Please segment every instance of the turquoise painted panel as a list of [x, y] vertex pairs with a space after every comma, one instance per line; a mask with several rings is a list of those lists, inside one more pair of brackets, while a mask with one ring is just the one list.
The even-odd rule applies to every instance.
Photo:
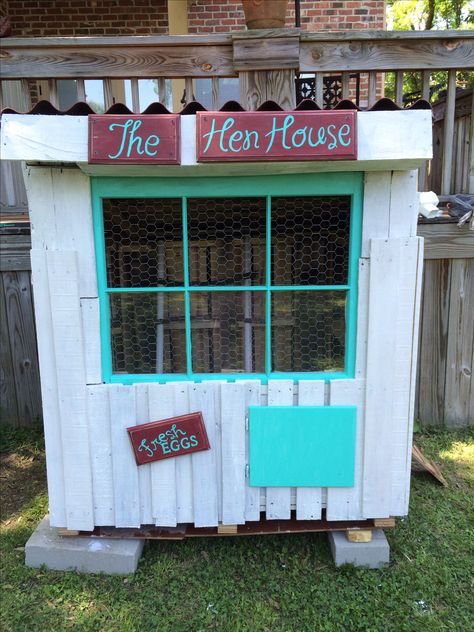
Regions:
[[354, 485], [354, 466], [357, 406], [274, 406], [262, 407], [256, 406], [249, 408], [250, 467], [250, 485], [262, 487], [282, 486], [301, 487], [307, 486], [322, 487], [350, 487]]

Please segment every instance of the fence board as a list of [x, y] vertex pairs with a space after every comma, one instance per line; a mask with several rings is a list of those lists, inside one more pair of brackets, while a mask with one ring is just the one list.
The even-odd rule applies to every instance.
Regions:
[[89, 430], [94, 510], [94, 522], [96, 526], [109, 526], [114, 524], [114, 490], [112, 456], [111, 421], [109, 402], [109, 390], [107, 386], [101, 385], [95, 385], [87, 387], [87, 404], [89, 424]]
[[246, 440], [245, 419], [246, 415], [245, 404], [245, 384], [237, 382], [221, 384], [222, 436], [222, 495], [223, 501], [222, 520], [223, 524], [243, 524], [245, 520], [245, 446]]
[[136, 417], [135, 390], [133, 386], [110, 385], [109, 399], [110, 405], [112, 449], [113, 472], [115, 507], [115, 517], [114, 526], [119, 527], [140, 527], [140, 500], [138, 474], [137, 468], [133, 452], [126, 428], [134, 425]]
[[55, 352], [56, 376], [58, 393], [65, 486], [66, 526], [71, 529], [89, 530], [93, 529], [93, 504], [88, 425], [86, 401], [85, 367], [79, 294], [79, 277], [76, 251], [48, 251], [46, 255], [50, 293], [52, 324], [52, 334]]
[[[189, 523], [193, 522], [193, 489], [192, 466], [192, 455], [184, 455], [177, 458], [176, 467], [176, 482], [177, 504], [177, 523]], [[174, 392], [175, 415], [182, 415], [191, 412], [189, 408], [189, 383], [184, 382], [173, 384]]]
[[[260, 518], [260, 503], [262, 491], [261, 488], [249, 486], [248, 470], [247, 469], [245, 484], [246, 489], [245, 506], [245, 521], [258, 521]], [[261, 385], [260, 381], [254, 380], [246, 383], [246, 397], [245, 401], [246, 407], [246, 416], [248, 420], [249, 406], [256, 406], [261, 405]], [[249, 465], [249, 439], [248, 432], [246, 432], [246, 465]]]
[[3, 275], [0, 275], [0, 400], [1, 406], [0, 410], [3, 423], [7, 423], [16, 426], [21, 425], [22, 421], [19, 416], [18, 411], [18, 398], [15, 385], [10, 339], [10, 334], [8, 325], [4, 291]]
[[450, 335], [448, 339], [446, 364], [447, 368], [444, 400], [445, 404], [444, 411], [446, 424], [451, 427], [462, 426], [469, 422], [474, 425], [474, 419], [468, 419], [469, 409], [473, 406], [469, 399], [474, 395], [471, 386], [473, 368], [472, 363], [472, 350], [474, 343], [474, 259], [454, 260], [451, 264], [450, 309]]
[[[302, 487], [296, 489], [296, 505], [297, 519], [304, 520], [317, 520], [321, 519], [322, 498], [322, 488], [316, 487]], [[324, 405], [325, 389], [325, 383], [321, 380], [301, 380], [298, 385], [298, 405], [302, 406], [313, 405]]]
[[[277, 519], [289, 519], [291, 514], [291, 488], [287, 487], [268, 487], [266, 491], [266, 516], [268, 520]], [[293, 380], [270, 380], [268, 384], [268, 406], [283, 405], [293, 405]]]
[[[140, 502], [140, 516], [141, 524], [153, 524], [152, 505], [151, 464], [143, 464], [138, 469], [139, 494]], [[135, 391], [136, 421], [138, 425], [152, 421], [149, 414], [148, 393], [148, 384], [135, 384]]]
[[[177, 522], [176, 517], [176, 478], [175, 467], [176, 459], [165, 459], [151, 464], [152, 506], [152, 513], [156, 526], [176, 526]], [[174, 392], [172, 384], [150, 384], [148, 390], [149, 412], [150, 420], [155, 421], [169, 418], [174, 416]]]
[[8, 333], [12, 372], [15, 388], [18, 410], [18, 421], [20, 425], [31, 425], [39, 420], [41, 413], [41, 398], [38, 377], [39, 371], [37, 355], [35, 328], [30, 279], [30, 273], [26, 271], [8, 271], [3, 273], [3, 298], [5, 303], [6, 323]]

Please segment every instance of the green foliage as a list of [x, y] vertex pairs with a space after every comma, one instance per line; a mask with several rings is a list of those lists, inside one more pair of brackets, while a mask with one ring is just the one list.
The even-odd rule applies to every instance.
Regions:
[[[440, 632], [472, 629], [474, 556], [470, 517], [474, 514], [473, 475], [474, 434], [472, 429], [454, 433], [424, 431], [416, 439], [427, 456], [439, 462], [450, 486], [444, 489], [426, 475], [413, 476], [410, 517], [398, 521], [395, 529], [387, 532], [391, 547], [392, 564], [388, 569], [373, 571], [349, 567], [334, 569], [325, 535], [293, 535], [189, 540], [181, 542], [151, 542], [144, 553], [137, 573], [132, 577], [112, 577], [32, 569], [24, 567], [22, 547], [48, 506], [44, 490], [20, 509], [16, 519], [3, 521], [0, 534], [3, 553], [2, 574], [2, 629], [6, 632], [69, 630], [80, 632], [132, 632], [146, 630], [165, 632], [349, 632]], [[22, 432], [17, 442], [11, 437], [8, 445], [25, 448], [25, 437]], [[24, 473], [18, 484], [30, 485]], [[38, 443], [34, 440], [30, 450], [36, 450]]]
[[[388, 0], [387, 15], [387, 25], [389, 30], [474, 29], [474, 6], [471, 0]], [[403, 92], [405, 106], [410, 104], [422, 97], [422, 72], [404, 73]], [[432, 72], [430, 79], [430, 101], [434, 102], [443, 96], [447, 85], [447, 72]], [[470, 72], [457, 72], [457, 86], [461, 88], [474, 87], [474, 74]], [[395, 73], [386, 73], [385, 78], [385, 96], [395, 100]]]

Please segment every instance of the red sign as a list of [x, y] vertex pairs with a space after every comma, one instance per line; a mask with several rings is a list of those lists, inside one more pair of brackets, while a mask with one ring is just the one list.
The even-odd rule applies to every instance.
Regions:
[[104, 164], [114, 163], [119, 164], [140, 163], [155, 164], [180, 164], [180, 115], [162, 115], [89, 115], [89, 148], [88, 159], [89, 163]]
[[235, 161], [330, 160], [354, 160], [357, 156], [356, 111], [342, 111], [260, 112], [239, 112], [235, 113], [217, 112], [197, 112], [197, 160], [201, 162], [224, 161]]
[[137, 464], [139, 465], [209, 449], [210, 447], [202, 415], [199, 411], [185, 415], [127, 428], [133, 447]]

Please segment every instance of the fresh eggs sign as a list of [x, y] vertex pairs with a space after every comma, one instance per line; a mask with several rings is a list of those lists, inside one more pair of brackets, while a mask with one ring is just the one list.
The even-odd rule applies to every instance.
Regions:
[[356, 134], [356, 113], [352, 111], [340, 111], [323, 112], [257, 112], [219, 113], [203, 112], [197, 113], [197, 158], [199, 162], [245, 161], [344, 160], [353, 160], [357, 158]]
[[209, 449], [210, 446], [201, 412], [197, 412], [181, 416], [131, 427], [127, 429], [133, 448], [137, 465], [139, 465]]
[[180, 164], [180, 116], [163, 114], [157, 115], [106, 115], [89, 115], [89, 148], [88, 157], [89, 163], [102, 164], [126, 164], [135, 163], [158, 164]]

